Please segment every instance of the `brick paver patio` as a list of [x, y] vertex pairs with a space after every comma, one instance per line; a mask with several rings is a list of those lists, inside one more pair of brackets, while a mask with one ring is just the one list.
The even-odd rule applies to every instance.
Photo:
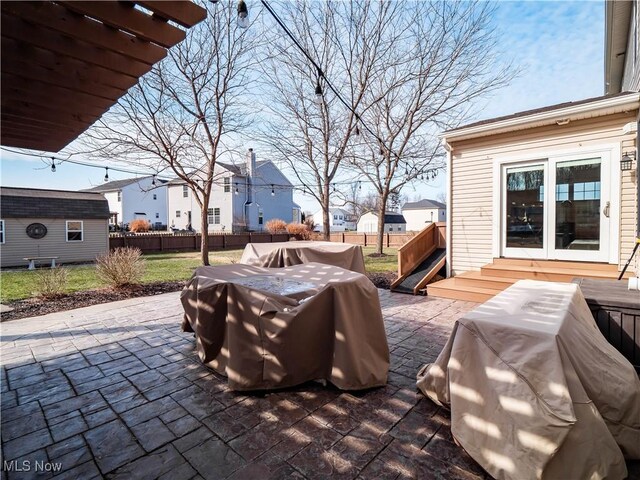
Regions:
[[448, 413], [415, 391], [415, 374], [420, 366], [435, 359], [444, 344], [456, 319], [475, 306], [471, 303], [380, 292], [391, 355], [391, 370], [387, 387], [358, 393], [346, 393], [312, 383], [281, 392], [261, 394], [237, 394], [226, 389], [226, 380], [200, 364], [195, 353], [193, 335], [180, 332], [181, 308], [177, 293], [113, 303], [2, 324], [1, 375], [2, 427], [2, 460], [14, 471], [2, 472], [2, 478], [158, 478], [174, 480], [197, 478], [267, 479], [272, 478], [436, 478], [469, 479], [486, 478], [484, 471], [454, 443], [450, 433]]

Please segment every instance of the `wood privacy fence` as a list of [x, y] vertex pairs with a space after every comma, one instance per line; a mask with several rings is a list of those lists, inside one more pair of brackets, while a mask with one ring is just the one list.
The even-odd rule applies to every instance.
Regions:
[[[137, 247], [144, 253], [171, 251], [192, 251], [201, 249], [201, 234], [159, 234], [145, 233], [142, 234], [110, 235], [109, 246], [111, 250], [122, 247]], [[242, 249], [249, 243], [267, 243], [288, 241], [292, 236], [286, 233], [280, 234], [258, 233], [241, 233], [237, 234], [209, 234], [209, 246], [211, 250], [224, 249]]]
[[[377, 241], [377, 233], [371, 233], [341, 232], [339, 233], [332, 233], [330, 236], [330, 241], [335, 242], [347, 243], [364, 246], [375, 246]], [[403, 245], [417, 234], [419, 232], [407, 232], [403, 233], [384, 233], [383, 238], [383, 246], [388, 247], [393, 247], [397, 248]], [[317, 236], [313, 239], [322, 240], [322, 235], [315, 235]]]

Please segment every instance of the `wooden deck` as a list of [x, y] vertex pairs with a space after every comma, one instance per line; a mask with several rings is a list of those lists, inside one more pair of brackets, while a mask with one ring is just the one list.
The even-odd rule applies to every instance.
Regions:
[[[598, 263], [496, 258], [493, 262], [482, 267], [480, 271], [466, 272], [457, 276], [427, 285], [427, 294], [431, 296], [478, 302], [485, 302], [520, 279], [530, 279], [555, 282], [570, 282], [576, 278], [617, 279], [619, 274], [617, 265]], [[626, 279], [631, 275], [625, 275]]]

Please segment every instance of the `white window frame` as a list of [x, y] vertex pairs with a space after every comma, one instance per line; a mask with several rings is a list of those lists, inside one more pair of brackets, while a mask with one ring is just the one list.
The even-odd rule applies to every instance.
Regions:
[[258, 225], [264, 225], [264, 215], [263, 210], [260, 209], [258, 213]]
[[[66, 242], [74, 243], [77, 242], [83, 242], [84, 240], [84, 226], [83, 221], [79, 220], [66, 220], [65, 223], [65, 238]], [[69, 240], [69, 231], [73, 232], [77, 232], [79, 231], [81, 235], [81, 239], [79, 240]], [[69, 230], [69, 223], [71, 223], [72, 222], [79, 222], [80, 224], [80, 230], [73, 230]]]
[[0, 240], [0, 244], [4, 244], [6, 240], [5, 223], [5, 221], [4, 220], [0, 220], [0, 233], [1, 237]]
[[220, 225], [221, 221], [221, 211], [219, 207], [214, 207], [213, 210], [213, 224], [216, 225]]
[[181, 218], [181, 211], [177, 210], [175, 213], [175, 217], [177, 218]]
[[231, 191], [231, 178], [229, 177], [224, 177], [223, 182], [223, 191], [226, 193], [230, 193]]
[[122, 201], [122, 191], [120, 190], [118, 191], [117, 192], [117, 201], [120, 202]]
[[155, 218], [158, 219], [159, 219], [159, 213], [155, 213]]
[[183, 185], [183, 198], [188, 198], [188, 187], [187, 185]]
[[207, 211], [207, 222], [209, 225], [213, 225], [214, 223], [214, 208], [208, 208]]

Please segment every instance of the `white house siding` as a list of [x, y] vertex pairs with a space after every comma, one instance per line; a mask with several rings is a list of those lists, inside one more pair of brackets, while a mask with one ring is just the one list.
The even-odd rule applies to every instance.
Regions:
[[[372, 212], [369, 212], [362, 215], [359, 220], [357, 224], [357, 233], [376, 233], [378, 228], [378, 219], [377, 215]], [[384, 227], [384, 233], [401, 233], [406, 231], [406, 224], [392, 223], [387, 223]]]
[[[57, 262], [61, 264], [75, 262], [93, 261], [98, 254], [108, 250], [108, 219], [91, 219], [73, 218], [63, 219], [41, 218], [4, 218], [5, 226], [5, 243], [0, 245], [0, 258], [2, 267], [15, 266], [27, 266], [27, 262], [22, 258], [38, 256], [59, 256]], [[83, 242], [66, 242], [66, 220], [83, 220]], [[38, 240], [27, 237], [26, 228], [30, 223], [41, 223], [47, 227], [47, 232], [46, 236]]]
[[102, 195], [107, 199], [109, 205], [109, 209], [110, 213], [117, 213], [117, 223], [119, 224], [123, 223], [123, 217], [122, 201], [118, 201], [118, 192], [106, 192]]
[[[632, 145], [635, 133], [623, 135], [622, 128], [625, 124], [636, 120], [637, 111], [575, 121], [563, 126], [553, 125], [464, 141], [450, 142], [453, 149], [450, 168], [451, 186], [449, 205], [451, 212], [450, 243], [451, 247], [452, 271], [453, 275], [472, 270], [478, 270], [493, 259], [493, 244], [500, 240], [493, 237], [493, 205], [494, 189], [501, 187], [493, 177], [493, 161], [497, 158], [507, 158], [515, 160], [524, 157], [528, 159], [540, 152], [541, 156], [555, 150], [567, 150], [613, 144]], [[635, 229], [635, 223], [631, 218], [635, 212], [634, 184], [630, 174], [622, 176], [620, 206], [621, 204], [620, 249], [622, 255], [633, 247], [632, 222]], [[620, 159], [612, 158], [613, 166], [617, 165]]]
[[[147, 177], [122, 188], [122, 221], [129, 223], [133, 220], [139, 218], [146, 219], [154, 225], [158, 223], [162, 225], [167, 225], [167, 189], [166, 185], [152, 187], [152, 178]], [[111, 201], [109, 201], [110, 208], [111, 210]]]
[[432, 209], [403, 209], [402, 214], [407, 222], [406, 229], [408, 231], [419, 231], [423, 229], [432, 222], [446, 222], [446, 210], [434, 208]]
[[[330, 232], [335, 232], [352, 231], [356, 229], [356, 223], [345, 219], [350, 216], [350, 213], [343, 209], [339, 208], [330, 208], [329, 213]], [[322, 230], [323, 226], [323, 211], [320, 210], [313, 214], [313, 219], [316, 226], [316, 230]]]

